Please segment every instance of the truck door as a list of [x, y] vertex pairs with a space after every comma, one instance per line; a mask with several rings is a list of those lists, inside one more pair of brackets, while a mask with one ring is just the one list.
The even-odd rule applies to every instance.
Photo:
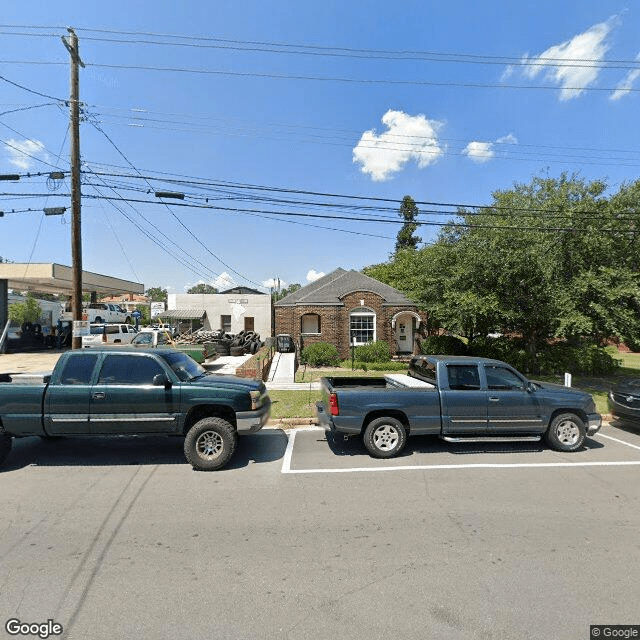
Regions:
[[85, 352], [71, 355], [67, 360], [57, 380], [48, 386], [46, 393], [44, 407], [44, 425], [46, 433], [53, 435], [86, 435], [90, 433], [89, 417], [92, 376], [98, 360], [98, 353]]
[[529, 434], [542, 432], [545, 428], [540, 410], [538, 400], [535, 395], [528, 391], [526, 381], [509, 368], [498, 365], [485, 365], [488, 393], [488, 432], [495, 434], [502, 432]]
[[180, 402], [180, 385], [176, 384], [168, 389], [153, 384], [154, 375], [168, 374], [155, 357], [142, 353], [109, 354], [105, 356], [96, 384], [91, 388], [90, 418], [91, 432], [97, 434], [158, 433], [170, 433], [177, 431]]
[[487, 429], [487, 391], [481, 388], [479, 373], [477, 364], [448, 364], [446, 367], [447, 381], [443, 381], [440, 376], [438, 380], [440, 389], [442, 408], [442, 432], [446, 435], [464, 435], [471, 436], [476, 435], [480, 436], [485, 434]]

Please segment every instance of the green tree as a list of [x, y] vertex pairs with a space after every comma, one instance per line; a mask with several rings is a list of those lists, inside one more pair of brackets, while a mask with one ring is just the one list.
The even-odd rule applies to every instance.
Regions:
[[30, 294], [28, 294], [25, 302], [12, 304], [9, 308], [9, 319], [13, 322], [20, 325], [26, 322], [36, 323], [42, 315], [42, 310], [36, 299]]
[[517, 184], [511, 189], [494, 192], [492, 206], [475, 210], [458, 210], [458, 217], [442, 229], [435, 243], [415, 252], [400, 251], [387, 263], [366, 268], [367, 273], [401, 290], [427, 310], [431, 322], [462, 333], [470, 338], [496, 331], [521, 334], [531, 357], [535, 355], [537, 343], [551, 337], [562, 337], [573, 343], [586, 336], [595, 340], [616, 335], [633, 342], [640, 339], [640, 256], [638, 244], [638, 215], [640, 211], [640, 181], [622, 187], [607, 198], [605, 182], [587, 181], [575, 175], [562, 174], [559, 178], [535, 177], [527, 184]]
[[395, 246], [396, 253], [404, 249], [415, 250], [421, 241], [421, 238], [413, 235], [418, 227], [416, 221], [419, 211], [413, 198], [407, 195], [403, 199], [400, 207], [399, 214], [404, 221], [402, 227], [398, 233]]
[[301, 285], [298, 283], [294, 283], [283, 289], [279, 291], [273, 290], [272, 297], [274, 302], [280, 300], [301, 288]]
[[168, 294], [167, 290], [160, 287], [151, 287], [145, 291], [145, 295], [147, 295], [152, 302], [166, 302], [167, 300]]
[[209, 284], [204, 283], [200, 283], [195, 285], [187, 290], [187, 294], [214, 294], [218, 293], [218, 289], [213, 286]]

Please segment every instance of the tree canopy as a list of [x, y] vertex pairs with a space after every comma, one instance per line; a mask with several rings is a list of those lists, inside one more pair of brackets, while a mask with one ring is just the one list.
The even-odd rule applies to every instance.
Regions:
[[563, 174], [558, 178], [534, 177], [529, 184], [516, 184], [512, 189], [494, 192], [491, 206], [471, 210], [459, 209], [457, 218], [442, 229], [435, 243], [417, 251], [398, 250], [389, 262], [365, 268], [366, 273], [401, 290], [427, 310], [431, 324], [459, 332], [471, 338], [493, 332], [510, 332], [522, 335], [533, 350], [536, 340], [554, 337], [576, 340], [581, 337], [601, 338], [613, 336], [636, 342], [640, 339], [640, 255], [639, 247], [640, 181], [623, 186], [614, 194], [606, 196], [606, 183]]
[[167, 290], [160, 287], [151, 287], [145, 291], [145, 295], [147, 295], [152, 302], [167, 302], [168, 294]]
[[202, 283], [198, 283], [192, 287], [187, 290], [187, 294], [214, 294], [218, 293], [218, 289], [210, 284]]
[[415, 250], [417, 246], [421, 241], [421, 237], [413, 236], [418, 227], [416, 223], [419, 212], [418, 208], [413, 198], [407, 195], [403, 199], [400, 207], [399, 214], [404, 221], [403, 225], [397, 235], [395, 250], [396, 253], [404, 249], [410, 249]]

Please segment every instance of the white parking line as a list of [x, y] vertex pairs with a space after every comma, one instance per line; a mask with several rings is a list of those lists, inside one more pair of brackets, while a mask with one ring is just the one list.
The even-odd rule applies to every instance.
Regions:
[[[426, 471], [456, 469], [503, 469], [526, 468], [542, 468], [557, 467], [566, 468], [591, 467], [640, 466], [640, 460], [634, 461], [603, 461], [569, 462], [521, 463], [480, 463], [458, 464], [411, 465], [376, 467], [361, 467], [330, 469], [291, 469], [291, 460], [297, 431], [308, 431], [321, 430], [316, 427], [306, 427], [301, 429], [295, 429], [288, 433], [288, 444], [284, 455], [281, 473], [286, 474], [307, 474], [377, 472], [394, 471], [421, 470]], [[640, 450], [640, 447], [609, 436], [598, 434], [600, 436]]]
[[638, 450], [640, 450], [640, 446], [635, 445], [618, 439], [613, 437], [602, 434], [599, 433], [598, 436], [601, 437], [620, 443]]

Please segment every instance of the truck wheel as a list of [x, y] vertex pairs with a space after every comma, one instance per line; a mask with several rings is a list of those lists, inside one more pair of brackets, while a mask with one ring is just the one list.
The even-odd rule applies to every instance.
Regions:
[[545, 439], [548, 445], [553, 449], [559, 451], [575, 451], [580, 448], [586, 435], [586, 430], [583, 422], [577, 415], [570, 413], [564, 413], [556, 416], [552, 421], [545, 435]]
[[382, 458], [390, 458], [398, 455], [405, 445], [407, 436], [405, 426], [398, 420], [391, 417], [381, 417], [371, 421], [367, 426], [364, 433], [364, 444], [366, 448], [373, 457]]
[[222, 418], [214, 417], [208, 417], [202, 419], [193, 425], [186, 434], [184, 445], [185, 457], [195, 470], [207, 471], [218, 470], [225, 466], [233, 455], [237, 441], [237, 433], [231, 424]]
[[6, 434], [0, 434], [0, 464], [2, 464], [5, 460], [11, 451], [13, 438]]
[[97, 316], [94, 321], [94, 323], [99, 324], [101, 324], [103, 321], [101, 317], [102, 316]]

